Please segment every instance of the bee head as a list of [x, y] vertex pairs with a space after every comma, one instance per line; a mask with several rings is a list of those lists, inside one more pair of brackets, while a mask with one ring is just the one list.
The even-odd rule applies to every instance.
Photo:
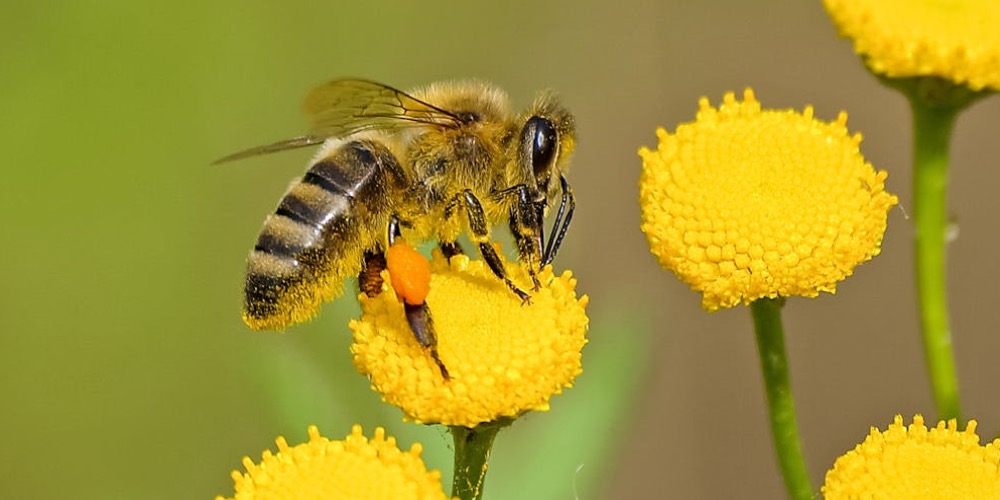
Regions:
[[521, 130], [519, 145], [522, 168], [530, 170], [538, 190], [536, 202], [541, 202], [552, 197], [559, 188], [559, 183], [553, 181], [566, 171], [569, 157], [575, 145], [573, 116], [549, 94], [543, 94], [535, 103]]

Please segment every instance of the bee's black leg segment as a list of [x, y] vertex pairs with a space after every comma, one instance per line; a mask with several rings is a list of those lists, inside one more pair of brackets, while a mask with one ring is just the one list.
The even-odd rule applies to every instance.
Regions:
[[489, 242], [479, 243], [480, 252], [494, 274], [503, 281], [508, 288], [521, 299], [522, 304], [530, 304], [530, 295], [520, 289], [507, 277], [500, 258], [495, 249]]
[[544, 202], [535, 202], [529, 199], [528, 188], [521, 184], [516, 191], [517, 196], [515, 205], [511, 208], [510, 221], [510, 228], [518, 248], [519, 260], [527, 265], [533, 284], [534, 291], [540, 290], [540, 284], [537, 277], [537, 271], [540, 267], [542, 242], [542, 221], [541, 214], [544, 210]]
[[358, 277], [359, 289], [369, 297], [374, 297], [380, 294], [382, 289], [383, 281], [380, 273], [387, 267], [385, 256], [382, 251], [376, 251], [374, 252], [365, 252], [364, 257], [364, 265]]
[[533, 291], [538, 291], [541, 285], [537, 277], [537, 265], [540, 261], [539, 252], [540, 247], [539, 242], [525, 235], [518, 231], [519, 223], [515, 214], [511, 213], [509, 224], [518, 249], [520, 262], [528, 263], [528, 271], [533, 283]]
[[551, 263], [557, 253], [559, 248], [571, 222], [575, 208], [575, 198], [571, 189], [564, 176], [560, 174], [560, 182], [562, 194], [559, 208], [553, 226], [551, 238], [546, 247], [542, 260], [542, 266], [547, 265]]
[[446, 258], [450, 261], [451, 258], [457, 255], [462, 255], [465, 253], [461, 245], [456, 241], [450, 242], [440, 242], [439, 247]]
[[401, 236], [400, 223], [399, 219], [397, 215], [393, 214], [390, 219], [387, 232], [387, 240], [390, 247], [394, 243], [396, 238]]
[[467, 189], [459, 196], [464, 200], [472, 238], [478, 245], [482, 256], [495, 275], [499, 278], [525, 303], [530, 303], [530, 295], [520, 289], [507, 277], [500, 258], [490, 241], [489, 228], [482, 205], [471, 190]]
[[[538, 231], [539, 235], [538, 239], [539, 243], [539, 251], [541, 252], [546, 246], [545, 242], [544, 223], [544, 217], [547, 204], [544, 200], [535, 204], [536, 217], [539, 222], [538, 225]], [[543, 254], [541, 258], [545, 258]]]
[[435, 363], [439, 368], [444, 379], [448, 380], [450, 378], [449, 373], [440, 358], [437, 349], [437, 341], [432, 318], [426, 302], [416, 305], [412, 305], [404, 302], [404, 307], [407, 321], [413, 334], [421, 346], [428, 350]]

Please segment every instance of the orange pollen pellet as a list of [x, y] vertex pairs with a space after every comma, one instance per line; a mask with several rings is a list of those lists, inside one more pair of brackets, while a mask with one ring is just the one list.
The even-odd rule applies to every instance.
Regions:
[[428, 260], [402, 239], [398, 238], [385, 254], [387, 267], [390, 273], [392, 285], [397, 295], [406, 303], [410, 305], [418, 305], [424, 303], [429, 292], [430, 280], [430, 264]]

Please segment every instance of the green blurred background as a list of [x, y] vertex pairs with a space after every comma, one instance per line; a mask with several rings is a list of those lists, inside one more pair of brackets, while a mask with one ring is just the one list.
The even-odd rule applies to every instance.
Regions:
[[[784, 494], [774, 464], [748, 313], [742, 308], [706, 315], [695, 294], [656, 266], [638, 229], [636, 148], [655, 143], [654, 127], [693, 120], [698, 97], [753, 86], [766, 107], [816, 106], [816, 115], [827, 120], [846, 108], [851, 129], [865, 133], [862, 150], [877, 168], [890, 170], [888, 187], [900, 195], [902, 209], [892, 212], [882, 256], [860, 267], [835, 296], [788, 301], [786, 322], [793, 380], [811, 473], [818, 485], [834, 458], [861, 440], [871, 425], [885, 427], [896, 413], [933, 415], [917, 339], [912, 280], [908, 112], [902, 98], [878, 85], [836, 35], [818, 2], [774, 1], [755, 2], [299, 2], [17, 2], [0, 6], [0, 276], [0, 498], [160, 499], [205, 498], [233, 492], [229, 474], [246, 454], [256, 458], [279, 434], [299, 443], [312, 422], [331, 438], [348, 434], [350, 423], [384, 426], [406, 446], [420, 440], [428, 462], [450, 476], [449, 436], [439, 428], [402, 423], [399, 411], [381, 404], [350, 366], [346, 321], [357, 309], [349, 298], [327, 307], [320, 319], [283, 335], [250, 333], [238, 319], [244, 259], [266, 214], [272, 210], [290, 179], [301, 174], [311, 151], [297, 151], [214, 167], [209, 162], [236, 150], [292, 136], [304, 130], [298, 104], [307, 88], [335, 77], [362, 76], [405, 88], [440, 79], [474, 77], [495, 81], [524, 106], [540, 88], [556, 89], [578, 117], [579, 145], [570, 177], [580, 203], [558, 265], [580, 276], [580, 289], [591, 296], [591, 337], [578, 386], [553, 400], [552, 412], [527, 416], [500, 435], [487, 485], [487, 498], [777, 498]], [[957, 352], [966, 414], [979, 419], [984, 436], [1000, 431], [998, 308], [992, 303], [998, 275], [995, 185], [1000, 99], [987, 99], [961, 117], [954, 144], [952, 205], [961, 235], [952, 246], [950, 276]]]

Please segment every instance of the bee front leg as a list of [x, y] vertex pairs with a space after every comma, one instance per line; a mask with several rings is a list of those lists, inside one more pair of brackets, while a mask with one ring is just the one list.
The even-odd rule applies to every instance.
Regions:
[[564, 176], [560, 173], [561, 200], [553, 226], [550, 240], [546, 246], [542, 261], [543, 266], [551, 263], [557, 252], [567, 231], [575, 210], [575, 198], [571, 189]]
[[544, 209], [544, 204], [534, 202], [530, 199], [528, 190], [525, 185], [516, 186], [512, 192], [516, 196], [516, 200], [512, 207], [509, 219], [509, 226], [517, 244], [520, 261], [527, 265], [533, 284], [533, 290], [538, 291], [541, 285], [537, 277], [537, 272], [540, 268], [542, 244], [543, 240], [542, 225], [542, 216]]
[[489, 227], [482, 205], [471, 190], [467, 189], [456, 197], [464, 203], [468, 218], [472, 241], [478, 244], [481, 255], [494, 274], [514, 293], [520, 298], [523, 304], [530, 304], [530, 295], [519, 288], [507, 277], [501, 260], [490, 240]]

